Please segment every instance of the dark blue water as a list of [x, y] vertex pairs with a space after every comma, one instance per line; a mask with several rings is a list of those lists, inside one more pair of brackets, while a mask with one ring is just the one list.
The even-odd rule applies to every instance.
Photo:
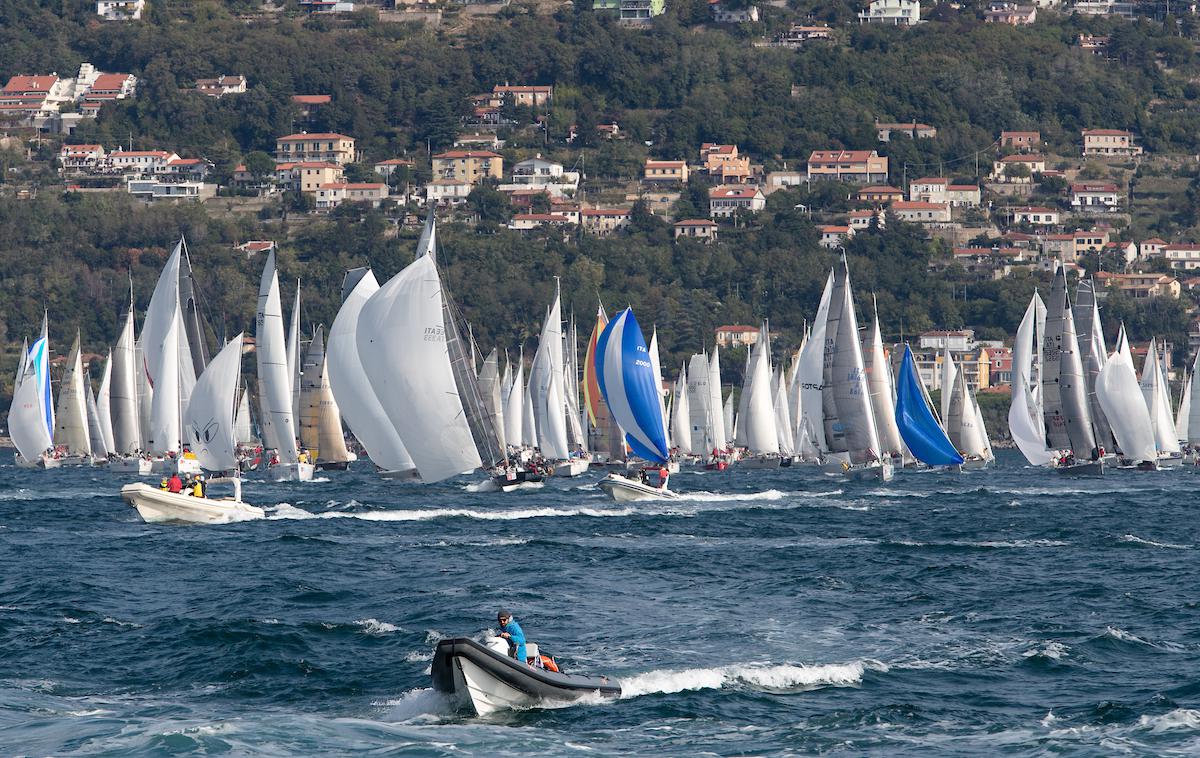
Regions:
[[[1077, 480], [1019, 467], [1015, 455], [1002, 453], [1002, 469], [958, 475], [901, 472], [890, 486], [852, 484], [804, 470], [678, 475], [671, 486], [694, 496], [677, 502], [618, 507], [591, 486], [595, 479], [555, 481], [541, 490], [508, 495], [469, 492], [469, 479], [433, 487], [400, 486], [355, 471], [309, 485], [247, 484], [246, 499], [273, 507], [267, 520], [211, 527], [148, 526], [116, 496], [120, 479], [95, 470], [26, 472], [0, 467], [0, 754], [59, 755], [439, 755], [805, 754], [892, 755], [1179, 754], [1200, 752], [1200, 546], [1195, 493], [1200, 474], [1182, 471]], [[616, 701], [474, 719], [455, 715], [427, 685], [434, 640], [486, 629], [500, 604], [512, 608], [531, 638], [576, 670], [622, 677], [626, 696]]]

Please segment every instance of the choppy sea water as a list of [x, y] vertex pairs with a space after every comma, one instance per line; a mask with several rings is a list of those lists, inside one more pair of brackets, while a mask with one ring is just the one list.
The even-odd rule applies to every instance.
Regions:
[[[1022, 467], [1015, 455], [1002, 451], [999, 470], [961, 474], [900, 472], [889, 485], [848, 483], [810, 469], [682, 474], [671, 479], [683, 500], [617, 506], [593, 487], [598, 474], [509, 495], [477, 492], [470, 477], [427, 488], [381, 481], [366, 472], [331, 473], [307, 485], [246, 484], [245, 499], [270, 507], [267, 520], [206, 527], [148, 526], [116, 494], [122, 479], [99, 470], [19, 471], [5, 450], [0, 485], [0, 755], [360, 755], [773, 755], [827, 753], [854, 755], [1168, 755], [1200, 752], [1200, 533], [1196, 517], [1198, 472], [1115, 473], [1102, 479], [1071, 479]], [[500, 604], [512, 609], [529, 636], [573, 671], [617, 675], [625, 686], [622, 699], [467, 719], [428, 688], [433, 644], [442, 635], [475, 635], [488, 628]]]

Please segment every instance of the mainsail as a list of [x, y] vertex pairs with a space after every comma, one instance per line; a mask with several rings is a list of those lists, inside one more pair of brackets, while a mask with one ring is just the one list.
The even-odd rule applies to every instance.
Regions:
[[750, 360], [750, 367], [743, 386], [744, 408], [739, 429], [744, 435], [745, 446], [756, 455], [780, 453], [775, 400], [772, 390], [772, 371], [770, 366], [768, 329], [765, 323], [760, 329], [759, 338], [753, 347]]
[[1050, 464], [1054, 455], [1047, 449], [1044, 419], [1040, 399], [1041, 352], [1039, 335], [1044, 331], [1045, 307], [1036, 291], [1032, 297], [1017, 332], [1012, 353], [1012, 395], [1008, 418], [1011, 436], [1019, 449], [1031, 465], [1040, 466]]
[[328, 362], [326, 353], [323, 327], [319, 326], [313, 336], [302, 365], [300, 400], [301, 404], [300, 435], [302, 446], [311, 451], [317, 462], [342, 463], [350, 460], [342, 428], [340, 411], [331, 389], [328, 374]]
[[65, 446], [71, 455], [91, 456], [86, 402], [87, 396], [85, 389], [81, 353], [80, 338], [77, 334], [70, 352], [60, 387], [53, 443], [57, 446]]
[[1135, 462], [1154, 462], [1157, 458], [1154, 433], [1146, 405], [1141, 395], [1138, 380], [1128, 354], [1120, 349], [1124, 341], [1120, 339], [1118, 350], [1111, 355], [1097, 378], [1097, 395], [1111, 425], [1115, 438], [1125, 456]]
[[277, 274], [275, 252], [271, 251], [268, 255], [260, 283], [257, 312], [256, 352], [262, 415], [260, 420], [265, 446], [276, 450], [281, 463], [290, 465], [298, 462], [295, 421], [293, 414], [292, 387], [283, 327], [283, 319]]
[[830, 451], [847, 454], [852, 464], [880, 460], [880, 446], [864, 370], [864, 365], [847, 265], [844, 259], [834, 269], [834, 281], [824, 339], [825, 347], [823, 401], [825, 436]]
[[884, 456], [899, 456], [903, 454], [903, 445], [896, 422], [894, 394], [891, 371], [883, 345], [878, 313], [876, 312], [869, 345], [864, 349], [864, 363], [873, 412]]
[[1052, 448], [1070, 449], [1079, 457], [1090, 457], [1096, 445], [1086, 393], [1086, 384], [1066, 285], [1065, 270], [1060, 266], [1056, 271], [1047, 311], [1043, 355], [1042, 394], [1043, 410], [1049, 443]]

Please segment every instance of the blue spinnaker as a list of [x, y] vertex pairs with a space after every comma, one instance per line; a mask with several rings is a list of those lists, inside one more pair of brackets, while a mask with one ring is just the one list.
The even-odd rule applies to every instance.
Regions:
[[902, 438], [912, 454], [920, 461], [929, 465], [959, 465], [964, 461], [934, 417], [925, 400], [910, 347], [906, 345], [899, 373], [897, 388], [896, 421]]
[[626, 442], [635, 454], [650, 461], [665, 462], [669, 456], [663, 417], [659, 402], [659, 393], [645, 339], [631, 309], [627, 309], [607, 324], [598, 339], [595, 354], [595, 364], [597, 381], [602, 395], [613, 416], [622, 429], [626, 430]]

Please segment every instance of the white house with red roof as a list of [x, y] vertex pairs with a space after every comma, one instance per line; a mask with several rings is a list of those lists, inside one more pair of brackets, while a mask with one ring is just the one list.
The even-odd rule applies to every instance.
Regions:
[[821, 234], [819, 245], [828, 249], [835, 249], [850, 239], [855, 233], [855, 229], [848, 225], [821, 225], [816, 228]]
[[166, 172], [169, 162], [181, 159], [176, 153], [160, 150], [145, 150], [143, 151], [116, 151], [109, 153], [107, 161], [108, 167], [116, 172], [141, 176], [156, 174]]
[[1073, 209], [1079, 211], [1091, 211], [1110, 212], [1118, 210], [1121, 204], [1123, 194], [1116, 184], [1108, 182], [1079, 182], [1070, 184], [1069, 193], [1070, 202]]
[[709, 191], [710, 217], [715, 218], [732, 218], [738, 210], [745, 210], [756, 213], [764, 209], [766, 201], [765, 196], [756, 186], [716, 186]]
[[886, 184], [888, 173], [888, 158], [880, 155], [874, 150], [815, 150], [810, 153], [807, 165], [808, 180], [825, 179], [862, 184]]
[[1117, 129], [1091, 129], [1082, 131], [1083, 151], [1083, 156], [1108, 156], [1113, 155], [1132, 156], [1142, 154], [1142, 148], [1134, 143], [1134, 137], [1131, 132]]
[[70, 145], [64, 144], [60, 149], [58, 158], [61, 172], [65, 174], [84, 174], [93, 172], [103, 167], [106, 160], [106, 152], [104, 146], [97, 144], [84, 144]]
[[913, 201], [895, 201], [889, 206], [888, 210], [901, 220], [911, 223], [929, 224], [934, 223], [949, 223], [952, 219], [950, 207], [948, 203]]
[[715, 328], [715, 341], [718, 346], [725, 347], [751, 346], [757, 342], [760, 336], [760, 330], [758, 326], [746, 325], [725, 325]]
[[356, 162], [355, 138], [335, 133], [313, 133], [301, 132], [276, 139], [276, 160], [283, 162], [310, 161], [321, 161], [345, 165]]
[[1056, 225], [1060, 223], [1060, 212], [1056, 209], [1038, 206], [1028, 206], [1011, 209], [1011, 217], [1013, 224], [1026, 224], [1040, 226]]
[[1164, 249], [1168, 243], [1159, 238], [1151, 238], [1143, 241], [1139, 245], [1139, 257], [1146, 259], [1161, 257]]

